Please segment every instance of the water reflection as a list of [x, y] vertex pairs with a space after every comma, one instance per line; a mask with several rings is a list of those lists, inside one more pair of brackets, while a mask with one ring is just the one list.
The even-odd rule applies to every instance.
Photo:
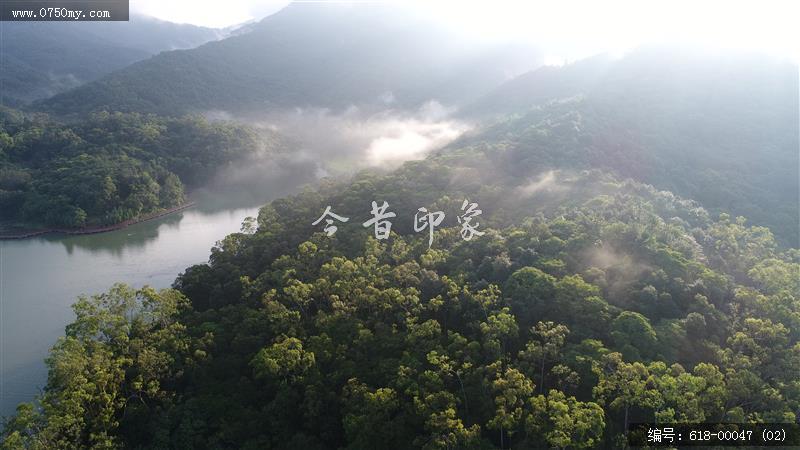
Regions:
[[51, 235], [16, 241], [0, 241], [0, 416], [11, 414], [19, 402], [31, 400], [46, 380], [45, 358], [49, 349], [64, 332], [64, 327], [74, 318], [70, 306], [79, 295], [91, 295], [106, 291], [118, 280], [136, 287], [148, 285], [158, 288], [170, 287], [176, 276], [190, 266], [207, 261], [212, 246], [227, 235], [239, 231], [244, 217], [258, 215], [258, 207], [273, 199], [295, 192], [303, 185], [316, 180], [316, 158], [299, 159], [292, 154], [274, 160], [261, 161], [245, 170], [234, 170], [221, 174], [213, 183], [215, 193], [200, 191], [190, 194], [196, 202], [195, 207], [108, 233], [75, 236]]
[[90, 295], [106, 291], [115, 281], [122, 281], [137, 287], [148, 285], [158, 288], [169, 287], [177, 275], [189, 266], [207, 261], [212, 246], [226, 235], [239, 230], [244, 217], [257, 215], [258, 206], [233, 209], [202, 203], [202, 207], [194, 207], [181, 212], [133, 225], [127, 228], [107, 233], [75, 236], [54, 235], [15, 241], [0, 241], [0, 416], [12, 413], [19, 402], [31, 400], [47, 378], [44, 360], [49, 349], [64, 332], [64, 327], [74, 318], [70, 307], [79, 295]]
[[64, 246], [68, 254], [72, 255], [76, 248], [84, 249], [92, 253], [107, 252], [122, 258], [124, 248], [139, 248], [158, 238], [161, 228], [179, 231], [181, 222], [184, 217], [184, 210], [161, 218], [139, 223], [111, 233], [102, 233], [91, 235], [48, 235], [45, 239], [51, 242], [58, 242]]
[[[160, 233], [169, 232], [178, 233], [181, 229], [182, 224], [186, 225], [185, 215], [190, 213], [192, 218], [189, 222], [208, 220], [215, 221], [218, 214], [227, 214], [229, 219], [238, 218], [242, 210], [251, 211], [251, 215], [256, 215], [260, 206], [265, 204], [271, 199], [262, 193], [260, 195], [254, 192], [237, 190], [238, 191], [218, 192], [199, 191], [192, 194], [197, 203], [187, 209], [155, 219], [135, 224], [120, 230], [112, 232], [87, 235], [48, 235], [38, 238], [63, 245], [69, 256], [78, 248], [94, 254], [105, 252], [120, 258], [124, 257], [125, 252], [143, 248], [160, 238]], [[238, 231], [238, 227], [227, 232]], [[224, 235], [217, 238], [222, 239]]]

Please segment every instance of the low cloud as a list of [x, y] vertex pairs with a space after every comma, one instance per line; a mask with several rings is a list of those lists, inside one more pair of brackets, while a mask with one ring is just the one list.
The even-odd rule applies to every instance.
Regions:
[[[295, 141], [298, 146], [298, 151], [316, 160], [325, 172], [340, 173], [371, 166], [392, 167], [398, 165], [404, 161], [423, 158], [432, 150], [445, 145], [455, 139], [469, 128], [466, 124], [449, 118], [452, 110], [435, 101], [429, 101], [415, 111], [401, 111], [386, 109], [376, 112], [363, 110], [354, 106], [336, 114], [327, 108], [297, 108], [289, 111], [271, 113], [255, 123], [259, 126], [273, 130]], [[386, 99], [393, 98], [387, 92]]]
[[587, 249], [584, 253], [582, 259], [587, 263], [587, 267], [595, 267], [603, 270], [605, 279], [604, 285], [609, 300], [626, 297], [631, 286], [640, 280], [643, 274], [653, 269], [648, 265], [632, 255], [607, 243], [598, 242], [595, 247]]
[[420, 159], [426, 156], [429, 151], [447, 144], [463, 133], [466, 128], [462, 125], [449, 121], [428, 122], [415, 119], [408, 119], [402, 120], [394, 119], [374, 124], [376, 134], [365, 150], [367, 164], [375, 166], [388, 164], [395, 165], [407, 160]]
[[518, 194], [522, 196], [529, 197], [542, 193], [553, 193], [562, 192], [568, 189], [568, 187], [560, 178], [560, 172], [555, 170], [551, 170], [541, 174], [535, 179], [525, 185], [521, 186], [517, 189]]
[[[209, 120], [238, 121], [264, 131], [264, 135], [279, 136], [283, 141], [278, 149], [268, 150], [231, 164], [221, 170], [214, 183], [215, 187], [230, 190], [241, 188], [257, 192], [290, 192], [295, 188], [323, 177], [348, 175], [360, 169], [371, 167], [391, 169], [405, 161], [425, 158], [430, 151], [447, 145], [470, 128], [467, 124], [450, 118], [453, 110], [435, 101], [429, 101], [416, 110], [409, 111], [386, 108], [375, 112], [353, 106], [338, 113], [326, 108], [299, 108], [267, 113], [260, 117], [241, 118], [224, 111], [210, 111], [205, 114]], [[387, 92], [385, 100], [392, 98]]]

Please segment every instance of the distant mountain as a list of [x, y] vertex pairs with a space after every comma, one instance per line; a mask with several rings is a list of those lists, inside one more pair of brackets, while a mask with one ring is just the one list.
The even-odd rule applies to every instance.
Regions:
[[105, 109], [175, 114], [216, 110], [250, 113], [268, 109], [311, 105], [343, 109], [353, 104], [405, 107], [436, 99], [449, 104], [463, 104], [471, 102], [512, 76], [538, 65], [539, 55], [527, 46], [488, 46], [470, 42], [456, 32], [445, 28], [398, 5], [376, 4], [363, 5], [357, 8], [344, 4], [294, 3], [258, 23], [245, 26], [229, 38], [189, 50], [164, 53], [116, 72], [93, 83], [55, 97], [42, 103], [44, 109], [63, 114]]
[[543, 66], [518, 76], [504, 83], [479, 99], [461, 109], [460, 115], [471, 117], [482, 117], [523, 112], [528, 110], [534, 106], [556, 99], [569, 97], [592, 90], [601, 81], [604, 74], [610, 69], [614, 60], [609, 56], [604, 54], [588, 58], [562, 67], [556, 66]]
[[172, 23], [141, 16], [133, 16], [129, 22], [0, 22], [0, 34], [2, 38], [2, 50], [0, 54], [0, 81], [2, 85], [3, 100], [6, 104], [15, 105], [50, 96], [96, 79], [111, 72], [165, 50], [170, 50], [195, 47], [206, 42], [222, 37], [222, 31], [190, 25]]
[[493, 159], [504, 159], [517, 176], [551, 168], [602, 168], [696, 200], [713, 211], [746, 216], [761, 225], [767, 225], [783, 240], [796, 248], [800, 240], [800, 184], [798, 144], [798, 67], [792, 63], [754, 54], [718, 53], [672, 48], [643, 48], [617, 60], [600, 56], [559, 68], [547, 67], [517, 77], [465, 108], [460, 114], [474, 120], [485, 120], [488, 115], [500, 118], [499, 123], [465, 139], [465, 144], [485, 147]]

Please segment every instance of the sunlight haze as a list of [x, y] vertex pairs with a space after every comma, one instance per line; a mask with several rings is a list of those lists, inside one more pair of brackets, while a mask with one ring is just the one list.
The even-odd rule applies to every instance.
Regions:
[[[539, 44], [552, 54], [547, 55], [548, 63], [555, 65], [601, 52], [620, 53], [639, 45], [651, 43], [687, 43], [718, 47], [759, 50], [774, 55], [800, 60], [800, 30], [795, 23], [800, 9], [794, 1], [768, 1], [757, 4], [738, 1], [715, 0], [700, 2], [681, 1], [663, 2], [646, 2], [631, 0], [618, 0], [599, 2], [572, 0], [559, 2], [543, 1], [465, 1], [447, 0], [419, 1], [393, 3], [407, 4], [478, 38], [488, 40], [523, 40]], [[210, 1], [178, 0], [167, 2], [156, 0], [133, 0], [130, 5], [132, 12], [174, 22], [221, 28], [264, 18], [290, 3], [282, 0], [231, 0], [222, 4]], [[380, 1], [336, 2], [362, 5], [388, 3]], [[302, 3], [335, 3], [323, 1], [306, 1]]]

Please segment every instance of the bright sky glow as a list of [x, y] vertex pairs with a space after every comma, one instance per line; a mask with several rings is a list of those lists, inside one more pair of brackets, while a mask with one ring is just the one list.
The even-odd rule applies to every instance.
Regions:
[[[548, 56], [552, 62], [575, 59], [601, 52], [621, 52], [641, 44], [670, 42], [693, 43], [730, 48], [762, 50], [775, 55], [788, 56], [800, 62], [800, 27], [797, 23], [800, 12], [800, 2], [789, 0], [744, 1], [740, 0], [674, 0], [666, 1], [630, 0], [415, 0], [416, 7], [476, 37], [489, 40], [522, 39], [536, 43], [554, 54]], [[283, 0], [131, 0], [132, 11], [171, 21], [216, 27], [222, 27], [262, 18], [278, 10], [289, 2]]]
[[290, 2], [285, 0], [130, 0], [130, 12], [151, 16], [163, 20], [179, 23], [187, 23], [207, 27], [222, 28], [262, 18], [275, 12]]

